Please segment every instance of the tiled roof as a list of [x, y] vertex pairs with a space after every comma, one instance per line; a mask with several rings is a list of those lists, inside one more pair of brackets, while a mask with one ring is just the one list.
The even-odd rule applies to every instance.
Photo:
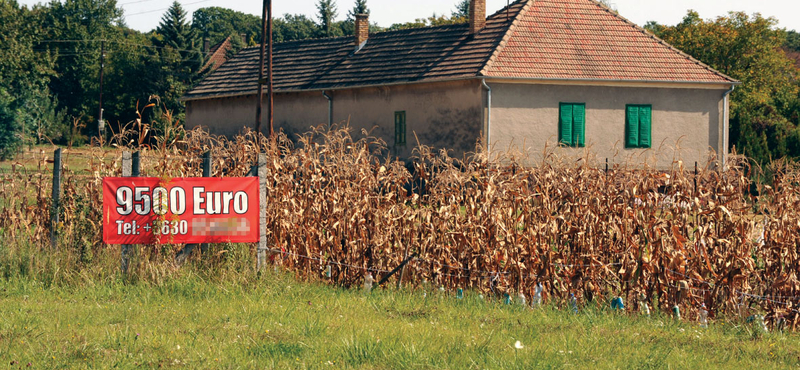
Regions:
[[[511, 22], [525, 3], [516, 1], [508, 10], [504, 9], [487, 18], [486, 27], [476, 35], [470, 37], [468, 24], [461, 24], [390, 31], [371, 34], [365, 46], [354, 55], [354, 37], [345, 37], [305, 40], [273, 44], [273, 82], [275, 92], [323, 89], [457, 79], [477, 76], [506, 32]], [[257, 88], [259, 57], [259, 47], [243, 49], [183, 97], [188, 100], [219, 96], [230, 96], [256, 94]]]
[[201, 69], [202, 72], [209, 68], [213, 71], [219, 68], [222, 64], [226, 62], [226, 55], [232, 47], [231, 40], [230, 36], [226, 38], [226, 39], [210, 48], [207, 55], [207, 61]]
[[482, 73], [488, 76], [522, 78], [594, 80], [664, 81], [733, 83], [737, 81], [714, 70], [662, 41], [638, 26], [593, 0], [540, 0], [528, 2], [511, 27], [510, 31]]
[[[658, 81], [731, 83], [736, 81], [716, 71], [661, 41], [637, 26], [592, 0], [519, 0], [487, 18], [486, 27], [474, 36], [469, 35], [469, 24], [462, 24], [392, 31], [371, 34], [365, 46], [354, 55], [354, 37], [346, 37], [306, 40], [273, 44], [273, 84], [276, 92], [330, 89], [432, 81], [441, 81], [483, 76], [517, 78], [550, 79]], [[203, 80], [182, 98], [186, 100], [255, 94], [257, 90], [259, 47], [244, 49]]]

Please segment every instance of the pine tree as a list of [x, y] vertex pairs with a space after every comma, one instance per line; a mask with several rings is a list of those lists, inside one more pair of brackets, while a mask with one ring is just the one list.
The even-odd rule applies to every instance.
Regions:
[[[197, 39], [195, 31], [187, 21], [187, 13], [176, 0], [163, 16], [156, 31], [156, 35], [153, 41], [155, 45], [160, 46], [159, 53], [161, 68], [154, 77], [155, 91], [161, 92], [160, 101], [165, 107], [173, 112], [183, 112], [183, 105], [178, 99], [203, 77], [199, 72], [203, 65], [205, 57], [201, 50], [201, 42]], [[179, 120], [183, 119], [182, 114], [175, 117]]]
[[336, 16], [338, 15], [336, 5], [334, 0], [319, 0], [317, 4], [318, 15], [319, 21], [320, 35], [324, 37], [329, 37], [334, 36], [333, 28]]
[[468, 19], [469, 15], [469, 10], [470, 0], [462, 0], [456, 4], [456, 8], [453, 12], [451, 16], [452, 19]]
[[367, 0], [356, 0], [355, 4], [352, 10], [351, 9], [348, 13], [347, 21], [351, 21], [355, 20], [355, 16], [359, 14], [369, 14], [370, 12], [366, 4]]
[[157, 32], [163, 36], [163, 46], [168, 46], [178, 50], [187, 50], [193, 46], [195, 39], [195, 33], [186, 20], [187, 16], [186, 12], [176, 0], [162, 17], [158, 27]]

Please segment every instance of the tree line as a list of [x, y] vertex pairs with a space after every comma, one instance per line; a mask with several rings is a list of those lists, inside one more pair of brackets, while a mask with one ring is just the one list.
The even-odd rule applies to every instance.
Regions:
[[[157, 132], [168, 125], [183, 124], [185, 113], [179, 98], [207, 74], [205, 44], [218, 44], [230, 36], [234, 52], [243, 47], [260, 43], [261, 17], [218, 7], [201, 8], [189, 16], [177, 1], [162, 15], [158, 28], [148, 32], [140, 32], [125, 25], [123, 10], [115, 0], [57, 0], [28, 7], [19, 5], [16, 0], [0, 0], [0, 159], [10, 158], [24, 146], [48, 142], [79, 145], [95, 134], [100, 113], [101, 72], [103, 117], [111, 131], [137, 119], [150, 125], [149, 130]], [[680, 23], [670, 26], [649, 22], [645, 29], [714, 68], [742, 82], [731, 95], [730, 147], [762, 164], [777, 158], [800, 158], [800, 33], [777, 28], [775, 19], [735, 12], [712, 20], [705, 20], [691, 10]], [[343, 21], [336, 21], [340, 11], [335, 0], [316, 0], [316, 15], [288, 14], [274, 18], [273, 42], [353, 35], [355, 14], [369, 14], [367, 0], [354, 0]], [[450, 15], [436, 14], [410, 22], [393, 24], [385, 28], [374, 23], [370, 25], [371, 32], [467, 22], [469, 0], [457, 0]]]
[[[150, 124], [149, 130], [157, 132], [167, 125], [181, 124], [184, 119], [184, 107], [179, 98], [207, 74], [205, 45], [220, 43], [230, 36], [233, 49], [231, 55], [243, 47], [258, 45], [261, 35], [261, 17], [218, 7], [201, 8], [190, 16], [177, 1], [162, 16], [157, 28], [148, 32], [140, 32], [125, 25], [123, 10], [116, 0], [66, 0], [21, 7], [16, 0], [0, 0], [0, 159], [8, 159], [25, 146], [50, 142], [72, 145], [84, 144], [97, 133], [102, 91], [102, 117], [111, 131], [137, 119]], [[338, 10], [335, 0], [318, 0], [315, 19], [302, 14], [287, 14], [274, 20], [273, 38], [274, 42], [353, 35], [355, 14], [369, 13], [367, 0], [355, 0], [344, 21], [336, 21]], [[465, 12], [456, 10], [451, 17], [434, 16], [406, 24], [393, 25], [389, 28], [417, 27], [437, 23], [465, 21]], [[370, 30], [376, 32], [385, 30], [373, 23]], [[469, 0], [461, 0], [457, 8], [462, 10]]]
[[797, 32], [776, 28], [777, 20], [773, 18], [765, 18], [758, 14], [749, 15], [743, 12], [733, 12], [712, 20], [703, 20], [696, 11], [689, 11], [680, 23], [670, 27], [649, 21], [645, 28], [675, 47], [691, 55], [715, 69], [742, 82], [731, 94], [729, 143], [732, 149], [753, 159], [756, 163], [763, 165], [780, 158], [800, 159], [800, 78], [800, 36]]

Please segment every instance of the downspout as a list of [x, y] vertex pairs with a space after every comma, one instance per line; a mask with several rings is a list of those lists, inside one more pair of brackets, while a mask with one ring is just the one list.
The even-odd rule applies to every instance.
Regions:
[[490, 136], [491, 128], [491, 112], [492, 92], [491, 88], [486, 84], [486, 80], [482, 78], [481, 82], [483, 87], [487, 88], [487, 118], [486, 141], [486, 148], [488, 153], [490, 146], [491, 141], [489, 140]]
[[722, 166], [724, 170], [727, 160], [729, 144], [729, 96], [735, 89], [735, 85], [731, 85], [731, 88], [725, 92], [723, 96], [724, 103], [723, 124], [724, 124], [722, 136], [723, 135], [722, 145], [723, 143], [722, 154]]
[[323, 89], [322, 94], [328, 101], [328, 127], [332, 126], [333, 105], [333, 101], [332, 97], [327, 94]]

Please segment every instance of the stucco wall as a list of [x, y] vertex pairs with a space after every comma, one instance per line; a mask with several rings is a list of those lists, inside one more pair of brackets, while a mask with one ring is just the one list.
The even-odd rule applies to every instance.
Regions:
[[[528, 164], [540, 163], [544, 146], [556, 148], [558, 137], [559, 102], [586, 103], [586, 147], [597, 162], [603, 163], [607, 157], [610, 163], [647, 164], [661, 168], [670, 167], [674, 160], [682, 160], [688, 169], [696, 161], [703, 165], [707, 162], [711, 150], [716, 152], [721, 146], [721, 127], [724, 90], [705, 89], [653, 88], [594, 86], [579, 86], [491, 83], [493, 97], [489, 140], [495, 152], [513, 151], [520, 152], [529, 151]], [[627, 104], [652, 104], [652, 149], [625, 149], [625, 108]], [[554, 151], [560, 155], [576, 156], [585, 154], [585, 148], [559, 148]]]
[[[389, 153], [407, 159], [416, 145], [415, 132], [421, 143], [441, 148], [453, 149], [453, 155], [459, 156], [474, 149], [481, 132], [482, 122], [481, 111], [483, 103], [479, 81], [468, 81], [327, 91], [333, 98], [333, 122], [339, 124], [348, 123], [356, 138], [360, 137], [361, 129], [366, 129], [374, 136], [382, 138], [389, 145]], [[255, 96], [201, 100], [187, 102], [187, 127], [203, 126], [215, 134], [233, 136], [245, 126], [252, 127], [255, 119]], [[274, 102], [275, 108], [274, 122], [276, 131], [281, 129], [291, 136], [308, 131], [312, 126], [328, 123], [328, 101], [320, 91], [312, 92], [276, 94]], [[394, 147], [394, 115], [396, 111], [406, 111], [406, 146]]]

